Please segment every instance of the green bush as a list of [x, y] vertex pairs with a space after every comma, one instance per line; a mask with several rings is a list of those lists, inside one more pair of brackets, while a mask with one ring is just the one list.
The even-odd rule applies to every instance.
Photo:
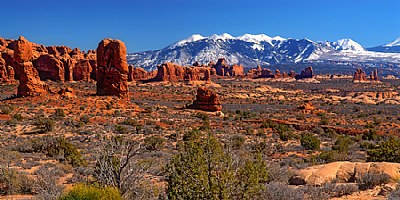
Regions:
[[308, 150], [319, 150], [320, 148], [320, 140], [315, 136], [310, 133], [303, 133], [300, 142], [301, 142], [301, 146]]
[[38, 130], [38, 132], [43, 133], [45, 133], [53, 130], [55, 125], [55, 123], [52, 119], [48, 118], [40, 118], [34, 122], [34, 124]]
[[12, 118], [18, 121], [22, 121], [23, 119], [22, 115], [18, 113], [19, 114], [14, 114]]
[[230, 154], [224, 150], [222, 145], [210, 132], [206, 138], [199, 139], [197, 131], [191, 131], [195, 133], [188, 134], [180, 152], [173, 157], [166, 168], [167, 183], [168, 183], [167, 193], [168, 199], [247, 199], [256, 198], [264, 190], [267, 179], [267, 168], [260, 154], [249, 155], [251, 158], [247, 159], [240, 163], [240, 166], [236, 166]]
[[54, 115], [57, 117], [65, 117], [66, 115], [63, 109], [57, 108], [55, 111]]
[[378, 137], [377, 133], [375, 129], [369, 129], [368, 132], [367, 132], [362, 135], [362, 139], [364, 140], [375, 141], [379, 138]]
[[242, 148], [244, 146], [246, 139], [246, 138], [241, 135], [235, 135], [230, 138], [230, 142], [233, 149], [237, 150]]
[[164, 144], [165, 140], [165, 139], [159, 136], [150, 136], [152, 137], [148, 137], [144, 139], [144, 141], [146, 149], [151, 150], [158, 150], [162, 148]]
[[348, 149], [350, 145], [354, 143], [352, 139], [348, 136], [339, 136], [332, 147], [333, 150], [337, 150], [339, 153], [343, 153], [347, 154], [348, 153]]
[[75, 167], [76, 166], [81, 166], [86, 164], [76, 146], [67, 141], [65, 137], [57, 137], [59, 138], [51, 137], [45, 137], [38, 139], [34, 139], [31, 141], [32, 145], [32, 151], [35, 152], [41, 152], [46, 154], [46, 156], [53, 157], [55, 157], [59, 159], [59, 161], [68, 163]]
[[115, 188], [111, 187], [107, 187], [101, 188], [89, 185], [82, 184], [78, 184], [73, 187], [73, 188], [60, 198], [58, 199], [61, 200], [118, 200], [122, 199], [120, 194], [119, 191]]
[[367, 161], [372, 162], [400, 162], [400, 140], [397, 138], [390, 138], [389, 140], [380, 142], [379, 144], [372, 148], [367, 151], [368, 158]]

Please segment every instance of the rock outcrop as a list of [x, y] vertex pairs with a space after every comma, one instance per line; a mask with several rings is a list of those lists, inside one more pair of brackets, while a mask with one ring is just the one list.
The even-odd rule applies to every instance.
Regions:
[[126, 48], [124, 43], [120, 40], [104, 39], [99, 44], [97, 48], [97, 69], [96, 73], [97, 83], [97, 95], [113, 96], [126, 97], [128, 96], [128, 64], [126, 58]]
[[11, 83], [15, 81], [14, 76], [15, 75], [14, 68], [10, 66], [9, 65], [8, 67], [6, 62], [2, 57], [1, 51], [0, 53], [0, 82], [5, 83]]
[[358, 68], [354, 74], [353, 78], [353, 82], [359, 81], [357, 82], [362, 82], [367, 80], [366, 75], [366, 73], [360, 68]]
[[194, 100], [193, 104], [188, 106], [189, 109], [196, 109], [206, 111], [212, 111], [210, 112], [220, 111], [222, 110], [222, 106], [218, 96], [215, 92], [204, 87], [199, 87], [197, 91], [196, 99]]
[[154, 77], [154, 73], [152, 72], [148, 72], [142, 68], [138, 67], [134, 67], [133, 65], [129, 65], [128, 81], [141, 81], [150, 79]]
[[313, 78], [313, 70], [311, 66], [309, 67], [308, 67], [303, 70], [302, 71], [300, 74], [295, 76], [296, 80], [300, 79]]
[[39, 76], [41, 80], [46, 80], [59, 81], [64, 82], [65, 78], [65, 75], [64, 66], [63, 62], [55, 57], [55, 56], [47, 54], [45, 54], [40, 56], [35, 60], [33, 62], [34, 67], [38, 70]]
[[[215, 74], [221, 76], [244, 76], [244, 67], [241, 65], [234, 64], [233, 66], [229, 66], [224, 58], [219, 58], [216, 64], [215, 64], [212, 62], [209, 63], [209, 67], [214, 68], [215, 70]], [[214, 72], [212, 72], [211, 75], [214, 75]]]
[[211, 82], [210, 75], [210, 69], [207, 67], [186, 67], [178, 65], [174, 63], [168, 63], [170, 62], [157, 66], [157, 75], [153, 78], [148, 81], [160, 81], [179, 82], [183, 82], [181, 81], [187, 82], [200, 81]]
[[14, 57], [16, 64], [15, 63], [16, 69], [15, 71], [18, 75], [19, 79], [19, 83], [17, 95], [19, 97], [26, 96], [30, 96], [47, 92], [48, 88], [40, 79], [38, 71], [34, 68], [31, 61], [33, 58], [32, 48], [32, 44], [23, 37], [21, 36], [15, 43]]
[[295, 175], [290, 178], [289, 183], [292, 185], [303, 185], [307, 184], [312, 185], [322, 185], [334, 181], [337, 183], [353, 183], [357, 181], [362, 179], [365, 174], [386, 174], [394, 180], [398, 180], [400, 177], [400, 163], [376, 162], [360, 163], [362, 162], [335, 162], [322, 165], [314, 166], [304, 169], [295, 172]]
[[[88, 53], [83, 52], [77, 48], [73, 49], [66, 46], [50, 46], [46, 47], [42, 45], [30, 42], [24, 46], [18, 45], [18, 40], [12, 40], [0, 38], [1, 57], [5, 60], [5, 65], [7, 68], [12, 67], [15, 72], [15, 79], [20, 79], [19, 75], [17, 63], [28, 62], [32, 62], [33, 66], [37, 70], [42, 81], [46, 80], [59, 81], [63, 82], [66, 81], [85, 81], [96, 80], [96, 69], [97, 63], [96, 52], [92, 50], [88, 51]], [[87, 63], [89, 63], [89, 67], [87, 67]]]
[[298, 107], [298, 109], [302, 111], [304, 114], [308, 114], [312, 113], [313, 110], [315, 110], [315, 108], [311, 102], [305, 102], [304, 104]]

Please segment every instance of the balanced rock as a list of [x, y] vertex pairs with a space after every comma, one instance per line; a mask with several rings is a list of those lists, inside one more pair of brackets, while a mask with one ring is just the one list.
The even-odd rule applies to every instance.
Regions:
[[210, 112], [220, 111], [222, 110], [222, 106], [220, 100], [218, 96], [215, 92], [204, 87], [199, 87], [197, 91], [196, 99], [194, 100], [193, 104], [188, 106], [189, 109], [196, 109], [206, 111], [212, 111]]
[[126, 57], [126, 47], [124, 43], [119, 40], [105, 39], [99, 43], [97, 50], [97, 69], [96, 73], [97, 85], [97, 95], [101, 95], [110, 96], [110, 95], [122, 97], [128, 97], [128, 65]]

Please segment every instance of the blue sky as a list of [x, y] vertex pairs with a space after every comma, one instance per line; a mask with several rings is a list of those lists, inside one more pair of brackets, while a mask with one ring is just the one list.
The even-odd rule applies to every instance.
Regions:
[[308, 38], [315, 41], [327, 40], [334, 41], [347, 37], [351, 38], [365, 47], [370, 47], [388, 43], [400, 37], [400, 0], [201, 0], [85, 0], [70, 0], [66, 1], [48, 0], [0, 0], [0, 37], [17, 39], [19, 35], [25, 36], [28, 40], [45, 45], [66, 45], [72, 47], [78, 47], [84, 50], [95, 49], [100, 40], [107, 37], [121, 39], [126, 43], [129, 52], [160, 49], [170, 44], [196, 33], [206, 36], [214, 33], [221, 34], [226, 32], [234, 36], [238, 36], [247, 33], [257, 34], [262, 33], [272, 36], [277, 35], [288, 38]]

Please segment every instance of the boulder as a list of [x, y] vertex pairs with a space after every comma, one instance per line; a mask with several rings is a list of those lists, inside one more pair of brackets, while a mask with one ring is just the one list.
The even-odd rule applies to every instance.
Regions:
[[204, 87], [199, 87], [197, 91], [196, 99], [194, 100], [193, 104], [188, 106], [189, 109], [195, 109], [199, 110], [215, 112], [216, 111], [220, 111], [222, 110], [222, 106], [218, 96], [215, 92], [211, 90]]
[[370, 162], [366, 163], [356, 162], [334, 162], [326, 164], [314, 166], [304, 169], [299, 170], [289, 179], [289, 184], [296, 185], [303, 185], [307, 184], [312, 185], [322, 185], [333, 181], [337, 183], [354, 183], [358, 180], [362, 179], [365, 174], [385, 174], [389, 176], [392, 180], [398, 180], [400, 177], [400, 163], [378, 162]]
[[97, 85], [97, 95], [113, 96], [126, 97], [128, 96], [128, 64], [126, 58], [126, 46], [122, 41], [118, 40], [107, 39], [103, 39], [99, 44], [97, 48], [97, 68], [96, 73]]

